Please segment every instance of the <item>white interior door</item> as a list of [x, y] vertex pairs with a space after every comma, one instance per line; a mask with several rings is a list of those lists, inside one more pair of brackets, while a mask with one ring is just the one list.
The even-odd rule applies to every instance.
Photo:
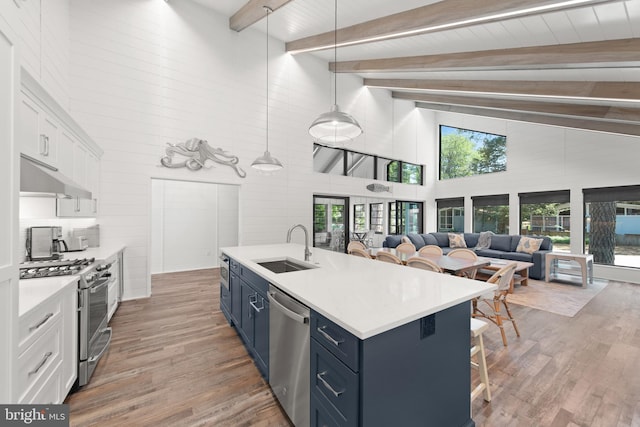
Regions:
[[151, 274], [201, 269], [218, 267], [219, 247], [238, 245], [238, 187], [231, 185], [158, 179], [152, 179], [152, 197]]

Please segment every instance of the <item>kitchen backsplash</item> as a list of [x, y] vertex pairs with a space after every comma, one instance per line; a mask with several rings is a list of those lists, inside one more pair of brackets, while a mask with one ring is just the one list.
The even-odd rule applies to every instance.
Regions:
[[[63, 230], [63, 237], [66, 241], [73, 235], [78, 236], [85, 231], [88, 239], [89, 247], [94, 247], [99, 246], [99, 226], [95, 218], [60, 218], [56, 217], [55, 204], [55, 198], [33, 197], [20, 197], [19, 241], [18, 256], [19, 263], [26, 261], [26, 232], [29, 227], [38, 226], [60, 226]], [[82, 258], [81, 252], [76, 257]]]

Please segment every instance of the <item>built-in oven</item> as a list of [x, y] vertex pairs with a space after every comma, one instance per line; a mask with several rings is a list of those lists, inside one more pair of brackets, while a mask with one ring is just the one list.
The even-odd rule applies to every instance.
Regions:
[[108, 350], [112, 335], [112, 329], [107, 326], [108, 318], [108, 290], [111, 274], [111, 264], [96, 264], [89, 271], [82, 273], [79, 288], [78, 312], [79, 318], [79, 343], [78, 386], [86, 385], [100, 360]]

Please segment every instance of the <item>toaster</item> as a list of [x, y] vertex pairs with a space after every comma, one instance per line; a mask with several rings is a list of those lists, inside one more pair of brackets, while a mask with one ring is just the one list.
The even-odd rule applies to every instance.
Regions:
[[69, 241], [67, 243], [68, 251], [80, 251], [84, 250], [88, 248], [88, 241], [87, 237], [83, 236], [74, 236], [76, 237], [71, 237]]

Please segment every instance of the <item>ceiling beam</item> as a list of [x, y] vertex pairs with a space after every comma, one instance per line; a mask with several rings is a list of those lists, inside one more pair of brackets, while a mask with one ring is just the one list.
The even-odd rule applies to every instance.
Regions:
[[486, 0], [474, 2], [471, 8], [469, 0], [443, 0], [432, 4], [380, 18], [375, 19], [339, 29], [334, 41], [334, 30], [296, 40], [286, 43], [286, 51], [292, 53], [320, 50], [333, 47], [337, 40], [337, 46], [344, 46], [409, 36], [487, 23], [510, 18], [521, 17], [553, 11], [565, 10], [602, 3], [611, 3], [623, 0], [582, 0], [568, 1], [548, 0]]
[[272, 12], [294, 0], [249, 0], [245, 5], [232, 15], [229, 19], [229, 28], [235, 31], [239, 32], [257, 22], [266, 16], [266, 13], [264, 9], [265, 6], [271, 8]]
[[640, 136], [640, 124], [636, 123], [624, 122], [623, 123], [582, 118], [568, 117], [539, 114], [528, 112], [500, 110], [481, 107], [425, 102], [416, 102], [416, 107], [433, 110], [488, 117], [547, 125], [611, 133], [636, 136]]
[[587, 104], [572, 104], [560, 102], [533, 101], [529, 100], [488, 98], [469, 96], [455, 96], [436, 94], [393, 92], [392, 97], [396, 99], [402, 99], [435, 104], [463, 106], [487, 109], [514, 111], [529, 113], [608, 121], [613, 121], [618, 123], [627, 122], [640, 125], [640, 108]]
[[427, 80], [405, 79], [364, 79], [364, 86], [385, 88], [389, 89], [418, 90], [429, 92], [452, 92], [478, 94], [523, 95], [561, 98], [598, 99], [628, 101], [640, 101], [640, 82], [576, 81], [513, 81], [475, 80]]
[[421, 71], [436, 70], [440, 71], [461, 70], [507, 70], [571, 68], [636, 67], [640, 66], [640, 38], [614, 40], [529, 47], [430, 55], [335, 62], [329, 64], [329, 70], [343, 73], [364, 72]]

